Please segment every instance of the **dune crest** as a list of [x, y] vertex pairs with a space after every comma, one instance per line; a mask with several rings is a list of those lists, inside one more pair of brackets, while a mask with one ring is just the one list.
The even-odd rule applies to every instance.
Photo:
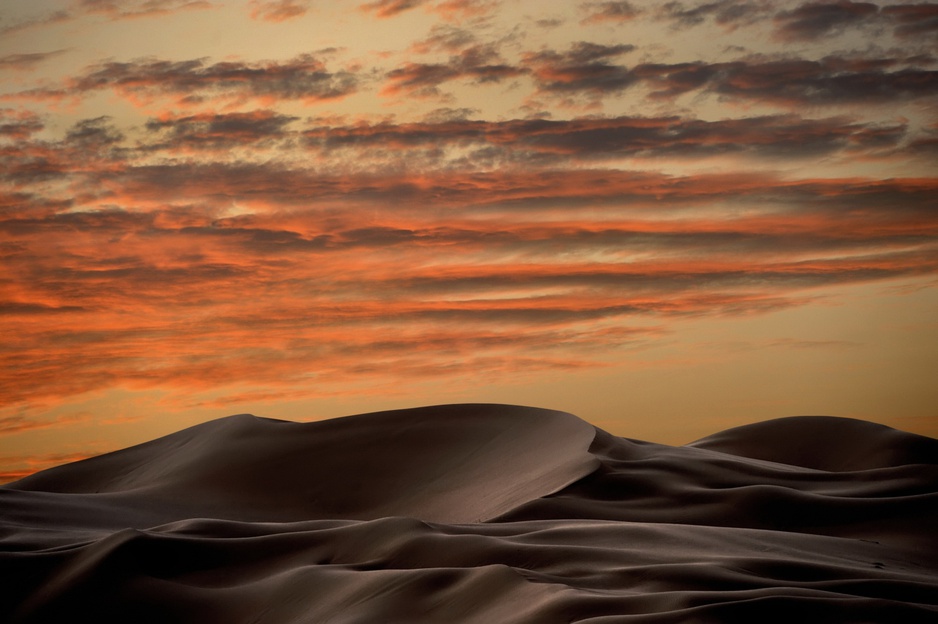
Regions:
[[0, 487], [0, 570], [9, 600], [0, 602], [0, 621], [27, 624], [75, 620], [246, 624], [416, 622], [489, 624], [648, 623], [786, 621], [931, 623], [938, 619], [938, 441], [860, 421], [822, 417], [780, 419], [727, 430], [679, 448], [615, 437], [567, 413], [512, 406], [454, 405], [377, 413], [312, 423], [293, 423], [242, 415], [211, 421], [132, 448], [48, 470]]
[[138, 446], [38, 473], [14, 483], [16, 490], [75, 494], [108, 494], [133, 506], [135, 499], [166, 501], [165, 511], [176, 507], [183, 517], [213, 517], [254, 521], [282, 521], [335, 518], [364, 520], [397, 515], [443, 522], [478, 522], [559, 489], [595, 470], [599, 462], [587, 452], [596, 430], [571, 414], [530, 408], [479, 404], [398, 410], [309, 423], [273, 420], [243, 414], [207, 422]]

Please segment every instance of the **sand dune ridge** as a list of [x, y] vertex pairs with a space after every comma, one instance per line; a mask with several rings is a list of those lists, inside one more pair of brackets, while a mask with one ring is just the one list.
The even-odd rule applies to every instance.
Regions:
[[934, 623], [938, 609], [938, 441], [855, 420], [817, 417], [783, 419], [727, 430], [679, 448], [615, 437], [566, 413], [511, 406], [456, 405], [370, 414], [314, 423], [292, 423], [241, 415], [206, 423], [129, 449], [52, 469], [0, 488], [0, 569], [12, 600], [0, 607], [0, 620], [26, 624], [84, 618], [104, 622], [335, 623], [428, 622], [558, 624], [562, 623], [815, 621]]

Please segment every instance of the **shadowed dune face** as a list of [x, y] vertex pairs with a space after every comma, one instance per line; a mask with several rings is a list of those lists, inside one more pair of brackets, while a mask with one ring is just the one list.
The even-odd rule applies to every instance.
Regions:
[[753, 622], [800, 618], [828, 622], [935, 622], [938, 611], [938, 441], [855, 420], [819, 417], [781, 419], [729, 430], [678, 448], [614, 437], [566, 413], [507, 406], [465, 405], [402, 410], [305, 424], [238, 416], [206, 423], [139, 446], [39, 473], [0, 488], [0, 570], [10, 600], [0, 606], [0, 621], [35, 623], [85, 618], [103, 622], [335, 622], [605, 623], [618, 622]]

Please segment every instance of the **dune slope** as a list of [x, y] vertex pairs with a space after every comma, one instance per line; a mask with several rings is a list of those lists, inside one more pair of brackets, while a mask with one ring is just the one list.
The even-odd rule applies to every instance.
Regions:
[[798, 617], [827, 622], [938, 622], [938, 615], [938, 441], [856, 420], [818, 417], [780, 419], [725, 431], [680, 448], [615, 437], [563, 412], [495, 405], [459, 405], [384, 412], [315, 423], [290, 423], [242, 415], [209, 422], [142, 445], [45, 471], [0, 488], [0, 570], [9, 599], [0, 603], [0, 621], [39, 623], [89, 618], [105, 622], [459, 622], [497, 623], [725, 622], [778, 621]]

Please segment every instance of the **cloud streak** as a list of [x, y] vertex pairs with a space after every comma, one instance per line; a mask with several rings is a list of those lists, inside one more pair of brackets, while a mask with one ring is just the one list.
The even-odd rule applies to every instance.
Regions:
[[286, 138], [289, 134], [286, 127], [298, 118], [266, 110], [258, 110], [248, 113], [205, 114], [184, 116], [166, 116], [150, 120], [145, 124], [148, 131], [159, 137], [157, 142], [148, 144], [145, 149], [167, 149], [177, 152], [191, 150], [210, 150], [227, 149], [244, 145], [256, 146]]
[[526, 74], [526, 70], [502, 62], [497, 51], [492, 46], [474, 45], [461, 50], [449, 58], [448, 63], [408, 63], [387, 73], [385, 85], [381, 94], [394, 96], [403, 95], [422, 97], [434, 97], [442, 95], [438, 87], [446, 83], [459, 80], [464, 80], [477, 85], [489, 83], [496, 83]]
[[252, 0], [249, 4], [251, 17], [254, 19], [278, 23], [298, 18], [304, 16], [310, 9], [308, 0]]
[[439, 159], [441, 150], [470, 148], [480, 151], [475, 163], [547, 165], [576, 160], [594, 162], [619, 158], [697, 158], [734, 154], [773, 158], [803, 158], [840, 152], [851, 155], [895, 149], [906, 135], [903, 125], [868, 125], [849, 122], [842, 118], [804, 119], [794, 115], [774, 115], [711, 122], [677, 117], [642, 117], [586, 118], [557, 121], [547, 120], [515, 120], [500, 122], [458, 120], [430, 123], [360, 125], [341, 127], [319, 127], [303, 131], [308, 146], [326, 153], [351, 150], [374, 154], [376, 150], [404, 150], [432, 149]]
[[113, 20], [133, 19], [167, 15], [180, 11], [212, 8], [213, 5], [209, 2], [201, 0], [119, 0], [77, 0], [76, 4], [79, 11], [91, 14], [99, 14], [104, 15]]
[[864, 21], [878, 12], [879, 8], [876, 4], [861, 2], [853, 2], [848, 0], [836, 2], [812, 2], [803, 4], [792, 10], [778, 13], [775, 18], [778, 25], [775, 35], [784, 40], [813, 40], [836, 33], [851, 25]]
[[587, 2], [580, 8], [588, 14], [583, 19], [583, 23], [588, 24], [593, 24], [606, 22], [619, 23], [629, 21], [635, 19], [643, 12], [631, 2], [624, 0], [617, 1], [597, 2]]
[[49, 52], [40, 52], [12, 54], [0, 57], [0, 70], [11, 70], [25, 71], [32, 70], [43, 63], [65, 53], [65, 50], [56, 50]]
[[387, 18], [396, 16], [413, 8], [426, 4], [428, 0], [377, 0], [377, 1], [360, 5], [361, 10], [365, 12], [373, 12], [378, 18]]
[[296, 100], [311, 104], [346, 97], [358, 88], [359, 80], [352, 72], [344, 70], [330, 71], [322, 60], [311, 54], [303, 54], [286, 61], [247, 62], [229, 61], [210, 63], [204, 59], [173, 61], [146, 59], [123, 62], [108, 62], [90, 67], [82, 74], [72, 79], [62, 88], [41, 88], [25, 91], [20, 95], [25, 98], [56, 100], [85, 96], [99, 91], [110, 90], [132, 102], [146, 105], [168, 96], [176, 105], [221, 104], [234, 105], [254, 101], [271, 103], [275, 101]]

